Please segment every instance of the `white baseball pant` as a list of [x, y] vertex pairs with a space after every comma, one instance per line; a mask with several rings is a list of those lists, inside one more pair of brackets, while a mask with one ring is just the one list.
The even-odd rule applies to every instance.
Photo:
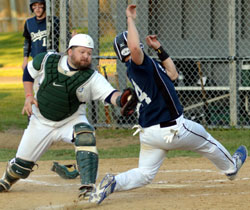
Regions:
[[33, 114], [28, 126], [25, 130], [18, 148], [17, 152], [16, 157], [29, 161], [35, 162], [40, 159], [41, 156], [46, 152], [53, 142], [61, 141], [61, 140], [68, 143], [72, 143], [73, 135], [73, 126], [78, 123], [82, 122], [89, 123], [85, 115], [81, 115], [59, 127], [55, 127], [46, 125], [41, 123]]
[[115, 191], [127, 190], [139, 187], [151, 183], [158, 171], [165, 158], [167, 150], [188, 150], [196, 152], [202, 155], [210, 160], [221, 172], [226, 174], [235, 172], [236, 170], [235, 162], [229, 152], [215, 139], [205, 130], [203, 126], [195, 122], [188, 120], [182, 116], [176, 119], [176, 125], [162, 128], [159, 124], [146, 128], [142, 128], [140, 132], [140, 143], [141, 145], [139, 159], [139, 164], [138, 168], [133, 169], [115, 176], [116, 182], [116, 186]]

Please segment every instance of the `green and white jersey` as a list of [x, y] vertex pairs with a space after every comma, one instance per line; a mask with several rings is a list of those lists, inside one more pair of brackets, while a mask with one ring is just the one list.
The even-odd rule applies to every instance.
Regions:
[[[74, 71], [70, 71], [67, 64], [68, 55], [62, 55], [53, 53], [43, 53], [36, 56], [33, 60], [28, 63], [28, 69], [29, 73], [34, 80], [34, 90], [36, 99], [38, 100], [39, 108], [36, 108], [33, 104], [33, 114], [43, 123], [52, 126], [60, 126], [75, 118], [78, 115], [86, 115], [86, 103], [94, 100], [104, 101], [115, 89], [110, 84], [101, 74], [94, 70], [89, 70], [86, 77], [86, 72]], [[64, 100], [69, 95], [69, 102]], [[62, 116], [63, 111], [67, 114]], [[58, 109], [62, 113], [57, 113]], [[73, 90], [73, 93], [69, 92]], [[58, 59], [51, 59], [56, 58]]]

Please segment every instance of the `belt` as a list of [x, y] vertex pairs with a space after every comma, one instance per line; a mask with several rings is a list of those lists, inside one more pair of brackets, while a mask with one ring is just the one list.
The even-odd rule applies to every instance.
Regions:
[[176, 120], [172, 121], [168, 121], [162, 122], [160, 124], [160, 128], [169, 127], [177, 124]]

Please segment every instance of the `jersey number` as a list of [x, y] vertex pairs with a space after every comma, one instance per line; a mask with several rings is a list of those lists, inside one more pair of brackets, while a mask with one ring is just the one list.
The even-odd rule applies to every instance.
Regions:
[[137, 107], [137, 111], [139, 115], [139, 112], [138, 112], [140, 108], [140, 105], [141, 107], [143, 101], [145, 101], [146, 104], [152, 103], [151, 102], [150, 96], [149, 98], [148, 95], [140, 89], [140, 87], [132, 80], [131, 80], [133, 84], [134, 88], [135, 86], [135, 91], [137, 95], [140, 102]]
[[46, 47], [47, 42], [46, 41], [46, 37], [43, 38], [43, 42], [42, 46], [45, 47]]

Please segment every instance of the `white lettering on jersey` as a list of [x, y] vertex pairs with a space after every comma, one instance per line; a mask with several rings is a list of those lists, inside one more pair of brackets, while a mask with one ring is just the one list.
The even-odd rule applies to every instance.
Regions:
[[38, 40], [41, 40], [47, 36], [47, 34], [46, 30], [40, 31], [39, 29], [37, 33], [32, 32], [30, 33], [32, 41], [34, 42]]
[[141, 106], [143, 101], [145, 101], [146, 105], [147, 104], [151, 103], [151, 99], [148, 97], [146, 93], [142, 91], [138, 85], [137, 85], [133, 79], [131, 80], [135, 89], [135, 91], [140, 103], [137, 104], [136, 111], [138, 115], [139, 118], [140, 113], [139, 115], [140, 106]]
[[132, 80], [132, 82], [135, 88], [136, 93], [140, 102], [146, 101], [144, 102], [147, 104], [151, 103], [151, 99], [148, 97], [146, 93], [142, 91], [138, 85], [136, 84], [134, 80]]
[[46, 47], [46, 43], [47, 45], [46, 40], [46, 36], [44, 39], [43, 37], [43, 42], [42, 46], [45, 47]]

